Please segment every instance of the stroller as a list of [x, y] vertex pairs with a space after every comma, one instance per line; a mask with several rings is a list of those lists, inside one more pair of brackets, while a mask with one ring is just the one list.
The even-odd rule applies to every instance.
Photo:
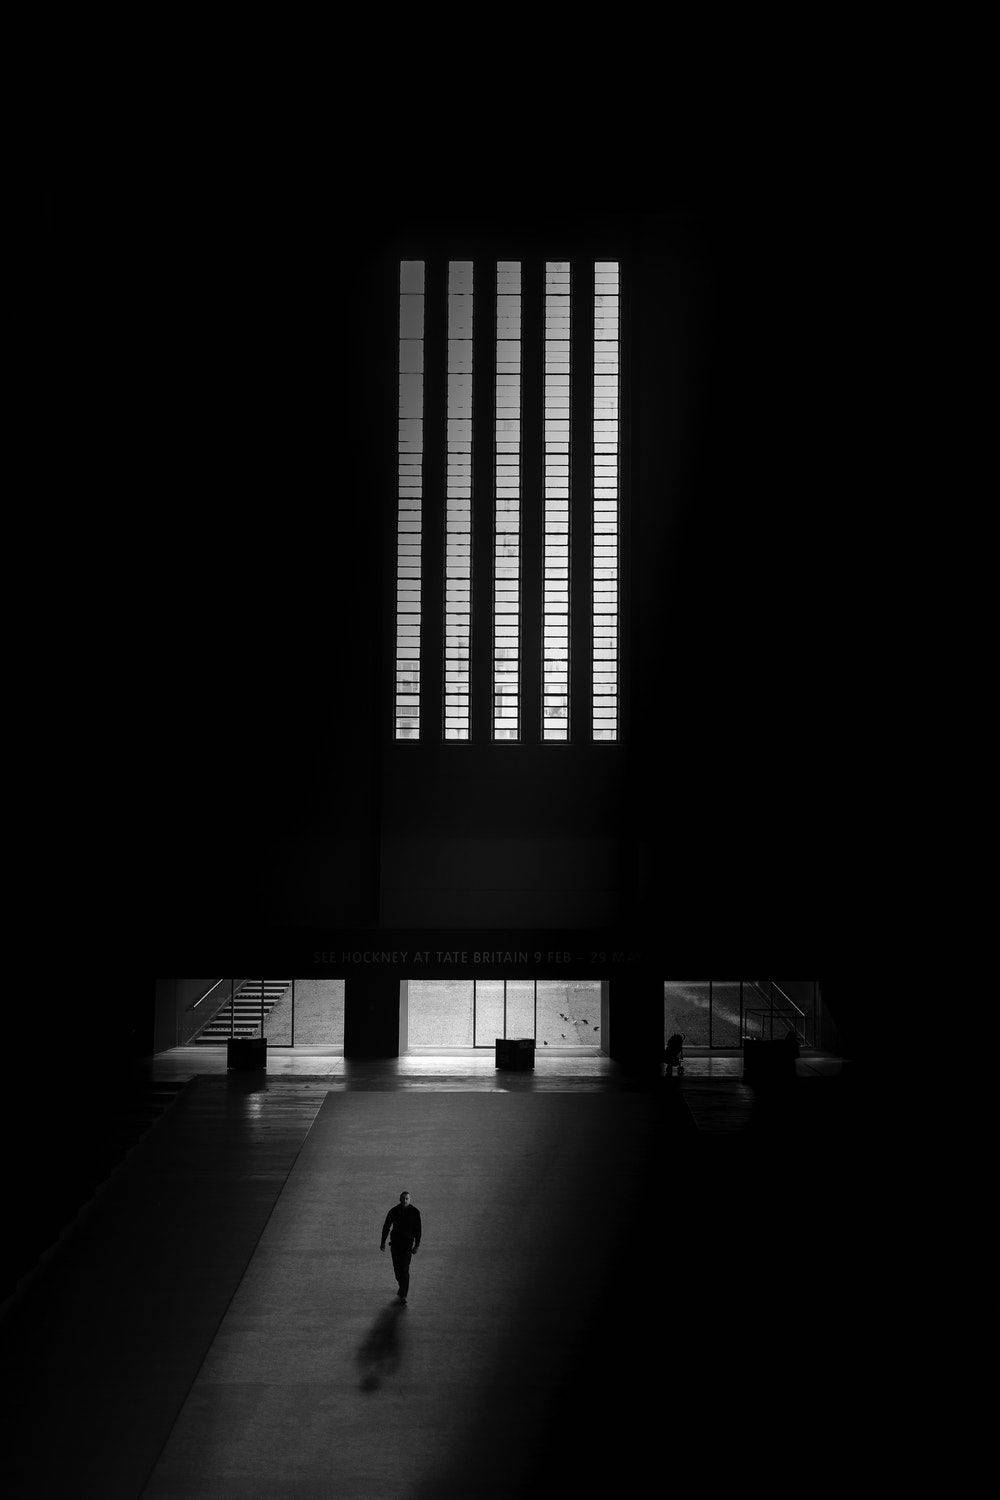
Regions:
[[668, 1040], [664, 1052], [665, 1075], [668, 1079], [672, 1077], [675, 1069], [679, 1077], [685, 1073], [682, 1059], [683, 1037], [679, 1034], [673, 1034]]

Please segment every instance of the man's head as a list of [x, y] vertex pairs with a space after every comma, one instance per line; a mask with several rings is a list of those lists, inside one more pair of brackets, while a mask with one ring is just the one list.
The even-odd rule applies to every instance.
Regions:
[[409, 1205], [411, 1197], [410, 1193], [407, 1191], [403, 1191], [400, 1195], [400, 1203], [404, 1208]]

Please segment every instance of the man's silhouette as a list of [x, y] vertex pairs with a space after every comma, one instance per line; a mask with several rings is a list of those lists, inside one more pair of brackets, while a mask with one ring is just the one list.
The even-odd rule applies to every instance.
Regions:
[[382, 1228], [380, 1249], [384, 1252], [386, 1237], [390, 1235], [390, 1247], [400, 1302], [406, 1305], [409, 1286], [409, 1269], [411, 1256], [419, 1247], [421, 1236], [421, 1217], [418, 1209], [411, 1204], [409, 1191], [402, 1191], [399, 1203], [389, 1210]]

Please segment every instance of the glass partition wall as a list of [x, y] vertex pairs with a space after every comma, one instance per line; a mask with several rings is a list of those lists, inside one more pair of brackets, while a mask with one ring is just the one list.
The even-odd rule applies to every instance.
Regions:
[[198, 1005], [204, 1004], [206, 1013], [199, 1029], [190, 1039], [191, 1046], [223, 1045], [231, 1039], [265, 1037], [270, 1048], [316, 1046], [342, 1050], [344, 1039], [344, 1005], [345, 983], [343, 979], [299, 979], [293, 978], [230, 979], [218, 981]]
[[493, 1049], [496, 1039], [534, 1039], [539, 1052], [543, 1049], [589, 1051], [601, 1050], [601, 981], [469, 980], [406, 981], [401, 987], [401, 1044], [404, 1051], [429, 1051], [445, 1049]]
[[687, 1047], [723, 1050], [741, 1048], [745, 1040], [779, 1040], [793, 1030], [801, 1047], [818, 1047], [820, 1038], [820, 994], [817, 980], [738, 979], [727, 980], [664, 981], [664, 1045], [669, 1036], [679, 1032]]

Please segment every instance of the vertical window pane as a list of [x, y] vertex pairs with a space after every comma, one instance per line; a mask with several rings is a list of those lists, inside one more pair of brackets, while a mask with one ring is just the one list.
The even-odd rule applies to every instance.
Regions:
[[448, 269], [447, 442], [444, 666], [444, 736], [446, 740], [468, 740], [470, 732], [470, 686], [472, 522], [473, 345], [473, 266], [471, 261], [451, 261]]
[[494, 470], [494, 569], [493, 738], [497, 740], [518, 740], [519, 734], [520, 490], [521, 376], [521, 264], [515, 261], [497, 262], [496, 396]]
[[712, 987], [711, 1044], [713, 1048], [737, 1048], [741, 1045], [739, 999], [739, 981], [714, 981]]
[[619, 438], [619, 263], [595, 262], [593, 414], [594, 421], [593, 464], [593, 551], [592, 732], [594, 741], [618, 739], [619, 494], [618, 489]]
[[488, 981], [476, 980], [475, 985], [476, 1005], [475, 1038], [475, 1046], [493, 1047], [496, 1039], [504, 1037], [504, 986], [502, 981]]
[[530, 980], [509, 980], [506, 985], [507, 1016], [506, 1025], [506, 1036], [511, 1039], [535, 1037], [535, 982]]
[[666, 981], [664, 985], [664, 1046], [671, 1035], [677, 1032], [681, 1035], [686, 1046], [702, 1046], [710, 1046], [709, 1018], [709, 981]]
[[545, 262], [544, 349], [544, 513], [543, 686], [542, 740], [568, 740], [569, 712], [570, 402], [570, 262]]
[[537, 1041], [539, 1049], [549, 1046], [561, 1048], [601, 1045], [600, 1016], [601, 985], [599, 981], [537, 981]]
[[421, 545], [423, 458], [423, 415], [424, 261], [401, 261], [400, 274], [397, 488], [397, 570], [395, 680], [395, 739], [419, 739], [420, 727], [420, 653]]
[[465, 1047], [473, 1045], [473, 980], [443, 981], [410, 981], [408, 986], [407, 1034], [409, 1047]]

